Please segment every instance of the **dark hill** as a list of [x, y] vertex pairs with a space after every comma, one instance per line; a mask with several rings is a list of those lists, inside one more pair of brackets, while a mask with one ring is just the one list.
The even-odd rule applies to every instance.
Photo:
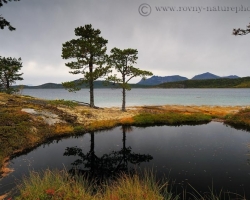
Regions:
[[208, 72], [205, 73], [201, 74], [200, 74], [193, 77], [192, 80], [199, 80], [212, 79], [216, 79], [221, 78], [221, 77]]
[[[28, 86], [24, 85], [24, 88], [27, 89], [63, 89], [65, 88], [61, 85], [63, 84], [53, 83], [46, 83], [41, 85], [35, 86]], [[94, 81], [94, 88], [119, 88], [119, 86], [120, 85], [111, 83], [107, 84], [104, 84], [104, 81], [97, 80], [99, 81]], [[145, 88], [148, 86], [144, 85], [135, 84], [131, 84], [129, 85], [133, 88]], [[83, 88], [87, 88], [89, 87], [85, 84], [84, 84], [80, 87]], [[12, 87], [16, 88], [21, 86], [16, 85], [18, 86], [14, 86]], [[76, 82], [80, 80], [75, 80]]]
[[216, 79], [198, 80], [190, 80], [175, 82], [164, 83], [156, 86], [156, 87], [165, 88], [250, 88], [250, 77], [245, 77], [241, 78], [237, 78], [233, 79], [225, 78]]
[[163, 76], [165, 77], [157, 76], [153, 76], [145, 80], [142, 79], [141, 81], [136, 84], [145, 85], [156, 85], [167, 82], [174, 82], [178, 81], [189, 80], [185, 77], [183, 77], [178, 75], [174, 75], [172, 76]]

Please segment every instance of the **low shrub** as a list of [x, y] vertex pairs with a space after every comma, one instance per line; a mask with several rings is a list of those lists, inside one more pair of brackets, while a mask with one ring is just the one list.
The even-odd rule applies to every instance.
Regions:
[[77, 103], [69, 100], [60, 99], [58, 100], [49, 100], [48, 103], [54, 106], [60, 106], [61, 105], [66, 106], [72, 108], [73, 108], [78, 105]]

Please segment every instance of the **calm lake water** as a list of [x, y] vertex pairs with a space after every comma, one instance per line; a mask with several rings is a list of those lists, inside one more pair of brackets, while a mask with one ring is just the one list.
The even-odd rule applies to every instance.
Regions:
[[[55, 141], [49, 144], [45, 144], [26, 154], [13, 159], [10, 165], [15, 171], [10, 175], [0, 181], [0, 193], [13, 188], [23, 175], [27, 175], [30, 170], [40, 171], [48, 168], [53, 169], [57, 168], [60, 169], [66, 168], [67, 170], [76, 169], [81, 172], [102, 177], [108, 177], [113, 175], [117, 171], [130, 171], [134, 169], [153, 169], [158, 178], [166, 177], [175, 182], [174, 189], [178, 192], [183, 191], [183, 188], [190, 188], [189, 184], [202, 194], [203, 192], [207, 192], [212, 188], [219, 193], [221, 189], [246, 195], [247, 199], [250, 199], [250, 160], [249, 149], [247, 145], [250, 141], [250, 133], [245, 131], [240, 131], [217, 122], [212, 122], [208, 124], [193, 126], [158, 126], [142, 128], [136, 127], [117, 127], [111, 130], [93, 133], [88, 133], [78, 137], [70, 137]], [[84, 155], [89, 155], [87, 157], [74, 154], [76, 150]], [[77, 159], [81, 160], [79, 165], [72, 165]]]
[[[127, 91], [127, 97], [126, 102], [128, 106], [143, 105], [167, 105], [165, 104], [195, 105], [250, 105], [250, 89], [132, 89], [131, 91]], [[89, 89], [83, 89], [75, 93], [71, 93], [66, 90], [62, 89], [23, 89], [23, 94], [37, 97], [47, 99], [56, 99], [75, 100], [84, 102], [89, 103]], [[94, 89], [95, 99], [95, 105], [103, 107], [121, 106], [122, 100], [122, 96], [121, 89]]]

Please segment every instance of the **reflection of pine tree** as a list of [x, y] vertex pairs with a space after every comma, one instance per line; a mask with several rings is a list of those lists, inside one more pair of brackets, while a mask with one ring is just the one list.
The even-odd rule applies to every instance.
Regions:
[[[250, 143], [246, 146], [249, 148], [248, 153], [247, 155], [250, 156]], [[247, 164], [250, 165], [250, 158], [247, 159]]]
[[100, 157], [96, 157], [94, 149], [94, 132], [90, 133], [91, 137], [91, 141], [90, 150], [88, 153], [84, 154], [80, 148], [76, 147], [70, 147], [66, 148], [64, 155], [67, 156], [78, 156], [79, 158], [72, 163], [73, 167], [70, 169], [70, 173], [88, 174], [92, 178], [97, 178], [100, 180], [107, 178], [110, 178], [122, 172], [126, 173], [133, 172], [132, 166], [129, 169], [129, 164], [134, 165], [138, 165], [143, 162], [148, 162], [154, 158], [150, 155], [148, 155], [133, 153], [131, 147], [126, 147], [126, 132], [131, 132], [133, 127], [123, 126], [121, 127], [123, 134], [123, 146], [121, 150], [117, 151], [113, 151]]

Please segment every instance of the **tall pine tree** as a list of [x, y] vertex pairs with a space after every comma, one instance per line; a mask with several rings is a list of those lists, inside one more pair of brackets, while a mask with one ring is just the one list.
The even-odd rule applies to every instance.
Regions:
[[122, 89], [122, 111], [126, 111], [126, 90], [130, 90], [131, 88], [128, 83], [131, 79], [138, 76], [144, 78], [147, 76], [153, 76], [152, 72], [139, 69], [134, 67], [134, 63], [135, 65], [138, 58], [137, 56], [138, 52], [136, 49], [132, 49], [130, 48], [122, 50], [117, 48], [113, 48], [111, 51], [111, 54], [109, 58], [109, 65], [114, 68], [120, 73], [121, 77], [122, 78], [118, 78], [116, 75], [110, 76], [108, 77], [108, 81], [113, 81], [114, 83], [118, 83], [118, 84]]
[[90, 107], [95, 107], [94, 100], [94, 81], [99, 78], [105, 76], [109, 68], [106, 66], [104, 66], [106, 62], [106, 45], [108, 41], [104, 39], [104, 38], [100, 36], [101, 32], [99, 29], [93, 29], [91, 23], [83, 27], [79, 27], [75, 29], [75, 35], [79, 37], [78, 39], [73, 39], [63, 44], [62, 53], [62, 58], [67, 59], [74, 60], [64, 64], [72, 70], [68, 73], [77, 74], [82, 74], [83, 78], [78, 81], [64, 82], [63, 86], [70, 91], [76, 91], [81, 89], [81, 84], [87, 84], [90, 89]]

